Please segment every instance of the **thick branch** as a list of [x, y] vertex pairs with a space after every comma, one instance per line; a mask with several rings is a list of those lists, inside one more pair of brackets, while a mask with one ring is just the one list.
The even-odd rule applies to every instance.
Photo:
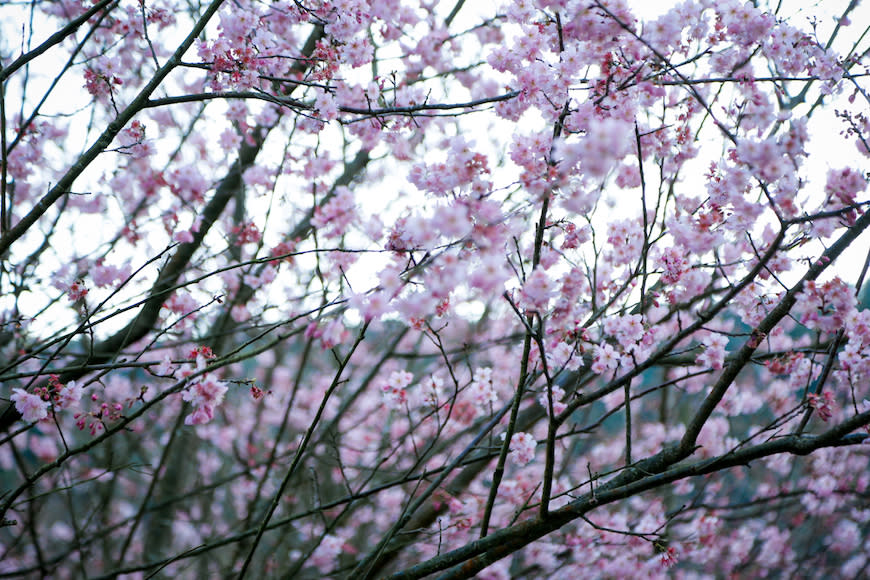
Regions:
[[[822, 448], [861, 444], [869, 435], [862, 433], [847, 435], [854, 429], [864, 425], [870, 420], [870, 411], [855, 416], [820, 436], [801, 435], [790, 435], [718, 457], [672, 468], [662, 473], [638, 478], [634, 481], [617, 486], [609, 482], [597, 488], [594, 493], [589, 493], [550, 513], [547, 519], [524, 522], [495, 532], [489, 536], [390, 576], [391, 580], [412, 580], [465, 563], [461, 567], [441, 577], [450, 579], [468, 578], [492, 563], [513, 553], [540, 538], [579, 518], [597, 507], [618, 501], [686, 478], [721, 471], [732, 467], [746, 465], [760, 458], [782, 453], [805, 455]], [[659, 456], [652, 456], [648, 462]]]

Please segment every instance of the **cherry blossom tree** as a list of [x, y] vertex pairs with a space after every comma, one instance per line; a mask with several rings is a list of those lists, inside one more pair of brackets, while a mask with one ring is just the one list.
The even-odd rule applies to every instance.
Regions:
[[863, 576], [870, 570], [870, 313], [862, 291], [870, 258], [868, 203], [870, 15], [856, 0], [794, 3], [687, 0], [649, 17], [627, 0], [521, 0], [481, 3], [381, 0], [289, 1], [59, 0], [0, 4], [0, 577], [103, 578], [426, 578]]

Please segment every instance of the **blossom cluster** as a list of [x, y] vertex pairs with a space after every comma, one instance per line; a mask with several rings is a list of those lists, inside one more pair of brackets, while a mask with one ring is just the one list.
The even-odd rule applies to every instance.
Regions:
[[[515, 0], [500, 4], [344, 0], [114, 3], [64, 0], [0, 7], [0, 37], [28, 39], [0, 71], [5, 107], [0, 164], [0, 396], [9, 406], [1, 415], [0, 575], [104, 575], [374, 577], [424, 568], [501, 579], [516, 577], [679, 577], [860, 576], [868, 565], [868, 459], [870, 324], [863, 259], [868, 216], [867, 40], [850, 27], [867, 8], [850, 1], [832, 21], [829, 0], [809, 8], [730, 0], [683, 0], [649, 20], [628, 0]], [[60, 55], [67, 64], [59, 74], [47, 60]]]

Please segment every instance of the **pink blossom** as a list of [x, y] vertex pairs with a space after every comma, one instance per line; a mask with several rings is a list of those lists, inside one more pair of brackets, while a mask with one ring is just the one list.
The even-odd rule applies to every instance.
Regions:
[[326, 574], [332, 571], [338, 558], [344, 550], [345, 540], [333, 534], [326, 534], [311, 557], [311, 564], [317, 568], [321, 573]]
[[489, 295], [501, 293], [504, 289], [504, 284], [507, 280], [510, 274], [503, 257], [493, 254], [486, 253], [479, 257], [480, 263], [471, 270], [468, 282], [473, 287], [478, 289], [485, 295]]
[[173, 236], [173, 241], [180, 243], [191, 243], [195, 240], [193, 233], [188, 230], [178, 230]]
[[725, 349], [728, 343], [728, 338], [720, 334], [711, 333], [707, 338], [703, 340], [703, 350], [696, 359], [696, 363], [703, 367], [709, 367], [716, 370], [723, 368], [725, 356]]
[[[248, 186], [260, 186], [264, 188], [270, 189], [274, 183], [275, 175], [275, 171], [262, 165], [255, 165], [245, 170], [243, 177], [244, 183]], [[254, 224], [245, 224], [249, 226]]]
[[324, 327], [320, 333], [321, 345], [322, 349], [331, 349], [349, 339], [350, 334], [340, 319], [335, 319], [330, 322]]
[[356, 294], [351, 297], [349, 302], [352, 307], [358, 310], [365, 320], [369, 321], [376, 320], [391, 310], [388, 297], [385, 296], [383, 292], [375, 291], [367, 295], [361, 294]]
[[434, 222], [440, 230], [441, 234], [449, 238], [461, 238], [470, 232], [472, 224], [468, 216], [468, 212], [467, 208], [460, 204], [456, 203], [451, 205], [441, 206], [436, 212]]
[[248, 320], [251, 316], [250, 312], [245, 304], [238, 304], [233, 306], [230, 312], [231, 317], [235, 322], [240, 323]]
[[203, 201], [209, 185], [201, 174], [194, 165], [185, 165], [172, 171], [168, 180], [172, 192], [179, 196], [183, 201]]
[[644, 237], [640, 226], [642, 225], [635, 220], [619, 220], [611, 223], [608, 228], [608, 235], [607, 239], [608, 243], [607, 251], [614, 264], [630, 264], [636, 261], [643, 247], [643, 241]]
[[[555, 415], [559, 415], [567, 406], [567, 404], [561, 400], [565, 395], [564, 389], [563, 389], [557, 385], [552, 388], [553, 411]], [[538, 403], [545, 408], [549, 414], [549, 399], [550, 395], [546, 392], [545, 392], [538, 396]]]
[[363, 66], [371, 62], [374, 52], [374, 48], [367, 37], [361, 36], [356, 36], [344, 44], [341, 48], [341, 55], [351, 66], [355, 68]]
[[[867, 181], [863, 174], [851, 168], [845, 168], [841, 170], [829, 170], [825, 190], [828, 197], [825, 204], [825, 210], [833, 210], [852, 205], [857, 201], [857, 194], [867, 189]], [[844, 214], [848, 224], [853, 221], [859, 210], [854, 210]]]
[[242, 143], [242, 138], [235, 129], [227, 128], [221, 134], [219, 138], [219, 142], [222, 148], [227, 151], [231, 151], [237, 148]]
[[145, 132], [146, 128], [144, 124], [137, 120], [135, 120], [119, 134], [118, 139], [120, 143], [119, 150], [136, 158], [147, 156], [152, 153], [152, 148], [145, 142], [146, 134]]
[[21, 414], [23, 419], [28, 422], [33, 422], [42, 420], [48, 417], [49, 402], [44, 400], [39, 396], [19, 388], [15, 388], [11, 397], [17, 411]]
[[586, 135], [578, 142], [561, 140], [557, 141], [555, 149], [556, 158], [560, 160], [560, 170], [567, 174], [571, 172], [576, 165], [580, 164], [580, 171], [585, 175], [595, 179], [602, 179], [614, 168], [617, 162], [630, 152], [632, 143], [634, 129], [632, 124], [613, 118], [606, 118], [591, 124], [587, 129]]
[[185, 418], [185, 425], [202, 425], [210, 422], [214, 416], [214, 409], [211, 407], [206, 406], [202, 407], [195, 407], [193, 412]]
[[671, 247], [662, 251], [659, 258], [659, 262], [663, 271], [661, 279], [664, 284], [676, 284], [688, 269], [688, 262], [683, 251], [676, 247]]
[[[205, 373], [200, 377], [182, 393], [182, 399], [193, 404], [194, 412], [186, 417], [185, 424], [190, 425], [199, 425], [209, 422], [213, 417], [215, 408], [222, 403], [228, 388], [223, 382], [218, 380], [210, 373]], [[204, 362], [198, 362], [197, 367], [204, 366]]]
[[384, 403], [388, 408], [393, 409], [399, 408], [405, 405], [408, 400], [406, 388], [410, 385], [413, 379], [413, 375], [406, 371], [394, 371], [381, 386], [381, 390], [384, 398]]
[[782, 148], [775, 140], [769, 139], [761, 141], [743, 140], [738, 144], [737, 153], [742, 162], [747, 163], [750, 167], [760, 178], [769, 183], [775, 181], [784, 175], [791, 168]]
[[164, 356], [161, 362], [156, 368], [154, 372], [159, 376], [165, 376], [169, 377], [174, 375], [176, 368], [173, 364], [169, 355], [164, 355]]
[[498, 402], [498, 395], [493, 382], [493, 373], [491, 368], [487, 367], [476, 370], [475, 377], [468, 389], [468, 393], [472, 401], [476, 406], [488, 409], [491, 404]]
[[661, 559], [661, 563], [663, 568], [668, 568], [672, 567], [676, 565], [678, 561], [678, 554], [676, 550], [673, 546], [669, 546], [662, 552]]
[[337, 237], [343, 235], [350, 224], [357, 218], [355, 200], [352, 192], [347, 186], [339, 186], [336, 190], [333, 198], [324, 205], [318, 206], [311, 221], [314, 226], [320, 229], [321, 235], [329, 237]]
[[[869, 179], [860, 162], [870, 155], [865, 48], [832, 31], [840, 18], [859, 19], [858, 2], [782, 3], [782, 9], [743, 0], [682, 0], [670, 8], [647, 2], [661, 16], [641, 21], [629, 0], [521, 0], [469, 3], [389, 0], [225, 1], [166, 79], [156, 77], [203, 14], [198, 2], [56, 0], [2, 5], [0, 37], [11, 39], [6, 69], [5, 224], [1, 224], [0, 348], [7, 384], [0, 462], [4, 486], [24, 492], [0, 519], [20, 522], [4, 533], [2, 575], [25, 575], [47, 563], [68, 552], [71, 567], [92, 553], [82, 565], [93, 576], [147, 568], [153, 523], [145, 518], [122, 557], [105, 525], [133, 521], [151, 489], [173, 473], [158, 469], [178, 418], [197, 428], [182, 487], [172, 493], [174, 525], [160, 542], [168, 576], [222, 577], [230, 563], [190, 547], [227, 542], [254, 510], [253, 526], [293, 524], [262, 537], [249, 563], [261, 576], [357, 576], [409, 506], [439, 513], [390, 543], [388, 568], [369, 568], [373, 575], [462, 559], [474, 542], [505, 557], [477, 573], [482, 577], [641, 578], [859, 576], [868, 570], [870, 438], [861, 447], [870, 400], [870, 314], [858, 282]], [[553, 510], [606, 497], [617, 482], [628, 493], [522, 547], [545, 499]], [[663, 458], [710, 472], [669, 482], [644, 469], [626, 469], [626, 427], [630, 427], [631, 459], [639, 468]], [[44, 511], [70, 494], [101, 499], [100, 520], [73, 522], [71, 510]], [[106, 472], [104, 450], [130, 448], [145, 468]], [[537, 443], [556, 425], [553, 484], [536, 460]], [[511, 463], [499, 483], [477, 461], [502, 443]], [[94, 16], [67, 42], [43, 41], [91, 8]], [[717, 380], [729, 382], [712, 414], [698, 412]], [[510, 418], [494, 414], [517, 405], [519, 432], [498, 442]], [[751, 361], [730, 355], [730, 338], [758, 349]], [[57, 62], [69, 62], [78, 81], [56, 84]], [[72, 425], [109, 440], [97, 448]], [[816, 417], [788, 439], [809, 409]], [[280, 498], [274, 518], [260, 508]], [[733, 457], [752, 469], [728, 469]]]
[[590, 368], [595, 374], [602, 374], [610, 370], [616, 369], [619, 365], [621, 358], [614, 348], [609, 344], [595, 345], [593, 363]]
[[[509, 448], [510, 452], [509, 456], [513, 463], [519, 466], [523, 466], [529, 463], [534, 459], [535, 449], [537, 444], [535, 439], [532, 435], [522, 432], [517, 432], [512, 435]], [[503, 441], [507, 434], [502, 433], [501, 437]]]
[[199, 306], [198, 302], [189, 294], [185, 292], [176, 292], [175, 294], [171, 295], [164, 305], [164, 307], [177, 314], [186, 315], [195, 311]]
[[315, 109], [319, 118], [325, 121], [331, 121], [338, 118], [338, 111], [337, 104], [333, 95], [327, 91], [319, 91], [315, 103]]
[[622, 348], [627, 351], [632, 350], [643, 337], [645, 331], [641, 315], [633, 314], [616, 317], [611, 317], [605, 320], [604, 325], [604, 329], [606, 333], [616, 338]]
[[555, 345], [547, 349], [546, 353], [548, 364], [551, 369], [561, 369], [578, 370], [583, 364], [583, 360], [581, 355], [577, 352], [576, 347], [565, 342], [560, 342]]
[[106, 287], [125, 280], [131, 276], [131, 268], [129, 264], [122, 266], [107, 265], [99, 263], [92, 268], [90, 273], [95, 285], [99, 287]]
[[93, 62], [90, 67], [86, 68], [84, 73], [85, 85], [86, 90], [92, 95], [99, 98], [106, 98], [122, 85], [123, 81], [120, 77], [119, 63], [116, 59], [105, 57], [101, 57]]
[[522, 288], [521, 297], [521, 305], [528, 310], [541, 312], [546, 310], [550, 299], [554, 296], [555, 292], [552, 282], [546, 272], [541, 268], [536, 268], [527, 278]]
[[183, 399], [189, 402], [196, 407], [203, 406], [208, 406], [215, 407], [221, 403], [228, 388], [222, 382], [215, 379], [211, 373], [207, 373], [202, 376], [184, 392]]
[[443, 381], [435, 375], [423, 380], [420, 385], [422, 393], [423, 404], [436, 408], [442, 405], [446, 402], [446, 396], [443, 391], [444, 387]]
[[77, 280], [69, 284], [68, 289], [68, 296], [71, 301], [76, 301], [83, 300], [87, 295], [89, 291], [82, 280]]
[[78, 406], [83, 393], [82, 386], [77, 384], [77, 382], [73, 380], [66, 383], [59, 392], [54, 405], [59, 409], [68, 409]]
[[833, 416], [833, 407], [837, 404], [831, 391], [825, 390], [821, 397], [813, 393], [806, 394], [809, 406], [815, 409], [821, 419], [826, 422]]

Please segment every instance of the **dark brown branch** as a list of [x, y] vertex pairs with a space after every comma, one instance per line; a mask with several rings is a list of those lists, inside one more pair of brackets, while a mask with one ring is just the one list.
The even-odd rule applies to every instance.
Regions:
[[[390, 580], [413, 580], [462, 564], [459, 568], [441, 577], [452, 579], [469, 578], [487, 566], [515, 552], [538, 539], [581, 517], [597, 507], [611, 503], [690, 477], [699, 476], [746, 464], [761, 458], [782, 453], [806, 455], [820, 448], [858, 445], [870, 436], [864, 433], [848, 434], [854, 429], [864, 425], [870, 420], [870, 411], [853, 417], [839, 426], [819, 436], [792, 435], [770, 441], [739, 451], [686, 465], [677, 466], [658, 474], [636, 477], [633, 481], [620, 485], [608, 482], [596, 488], [594, 495], [590, 493], [551, 513], [547, 519], [524, 522], [495, 532], [489, 536], [390, 576]], [[638, 474], [663, 459], [661, 453], [641, 462], [634, 472]]]

